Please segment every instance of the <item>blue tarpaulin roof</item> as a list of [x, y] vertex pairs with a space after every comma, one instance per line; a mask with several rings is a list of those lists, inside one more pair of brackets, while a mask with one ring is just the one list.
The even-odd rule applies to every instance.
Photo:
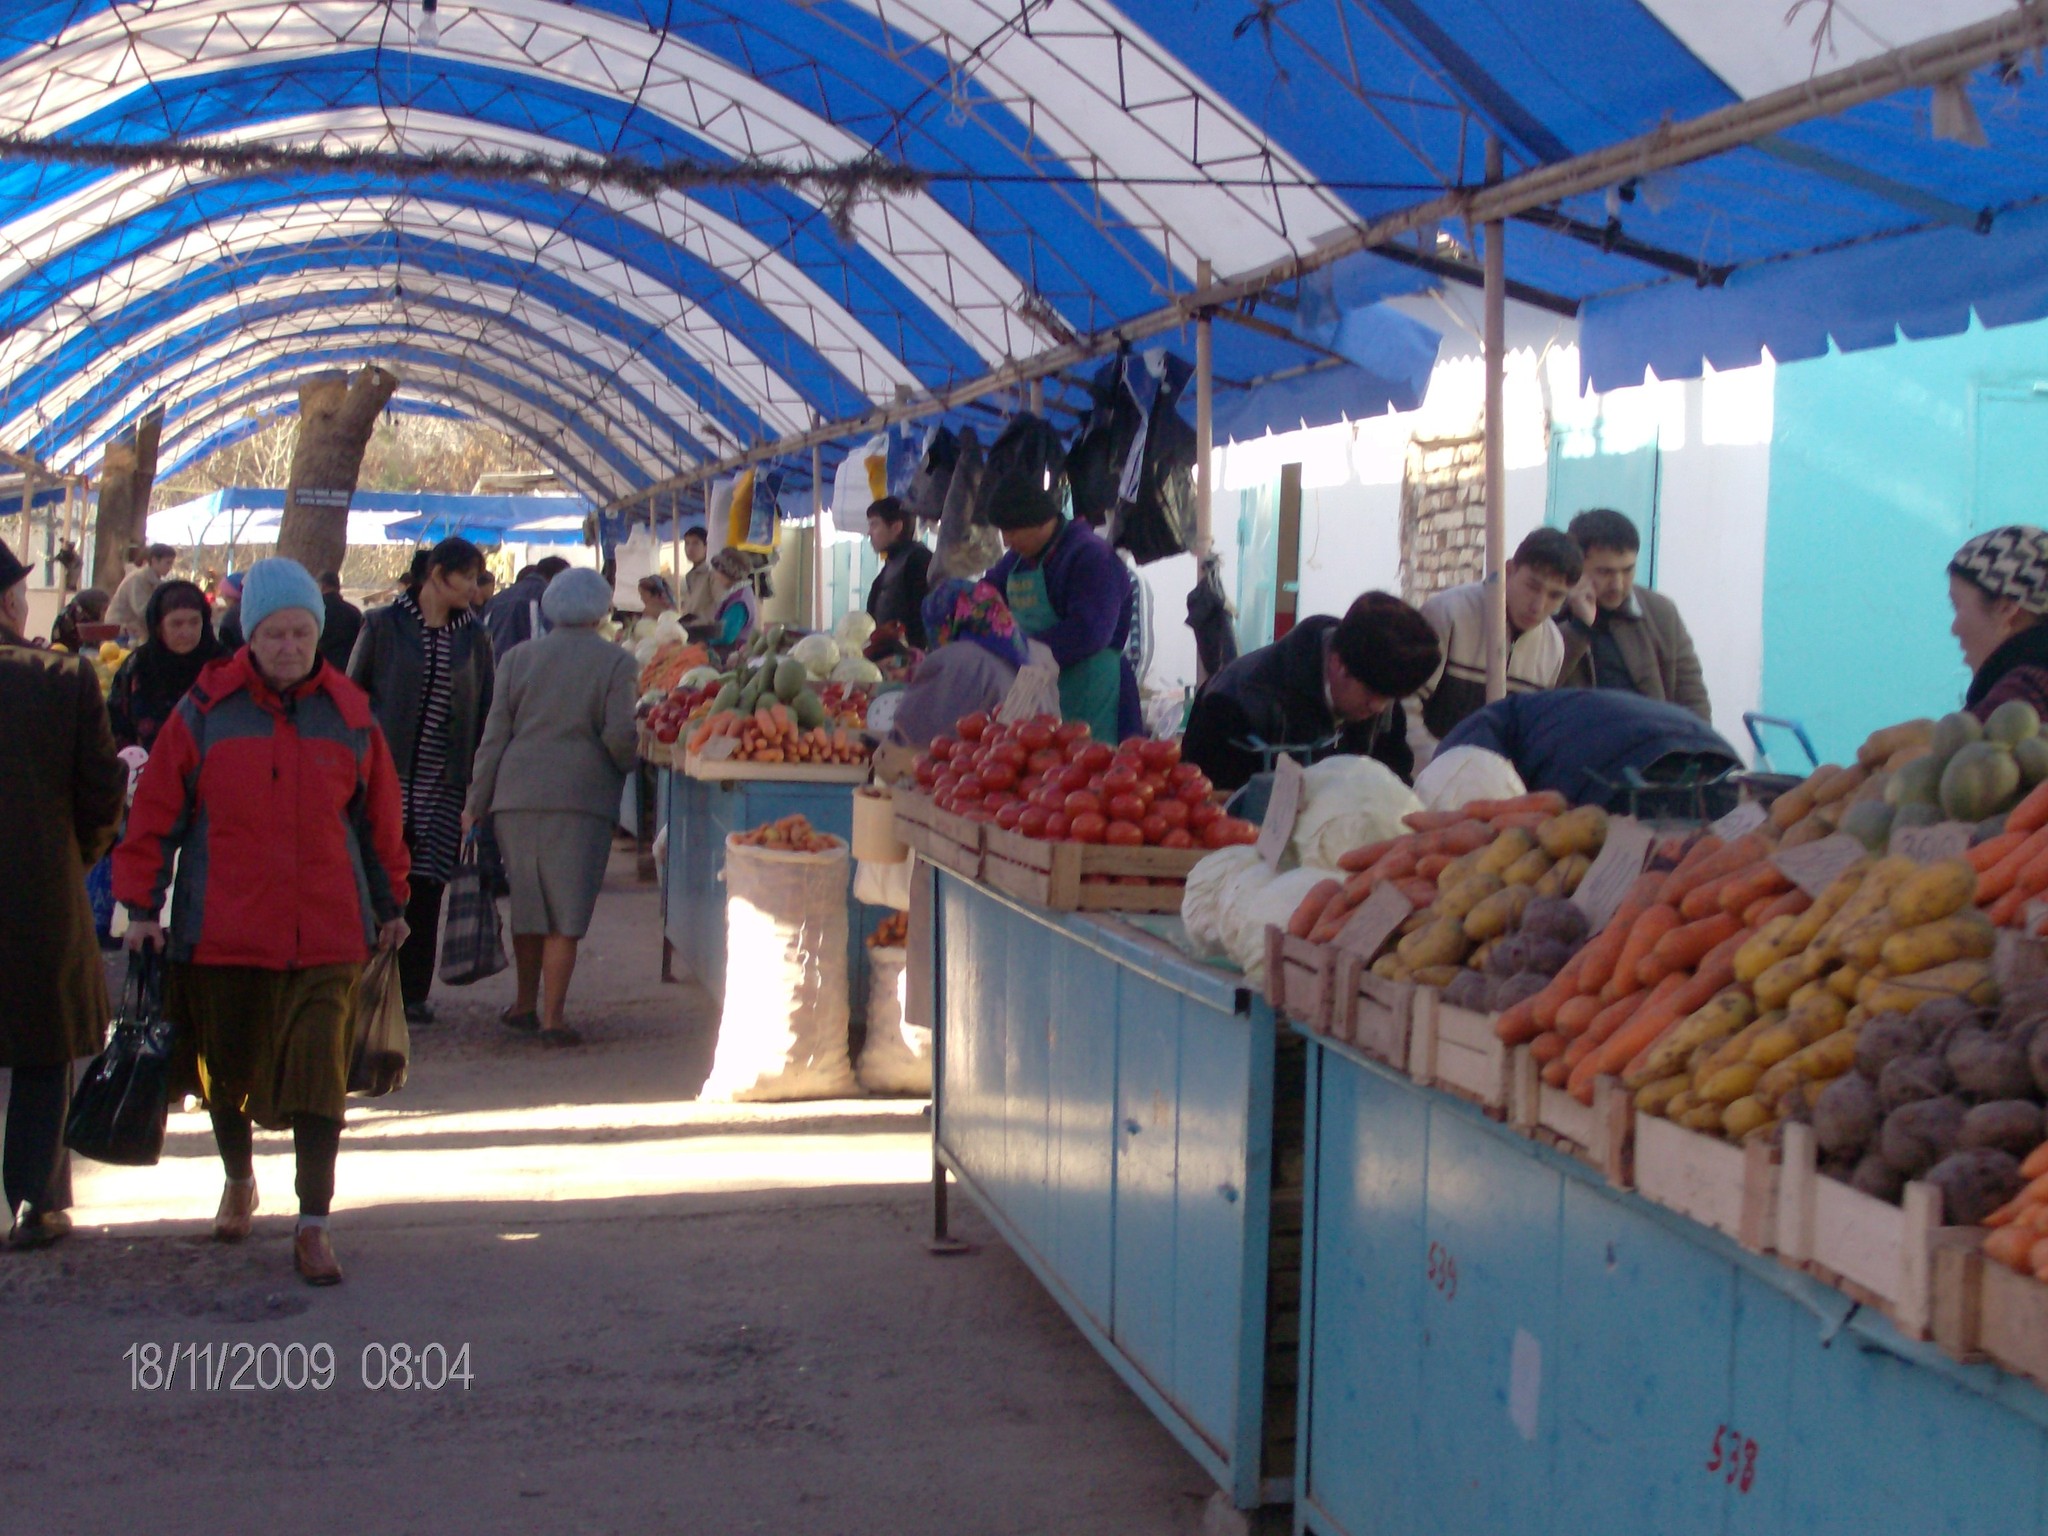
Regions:
[[[739, 449], [1113, 330], [1191, 288], [1200, 261], [1225, 278], [1311, 251], [1364, 221], [1480, 181], [1483, 142], [1498, 134], [1510, 174], [1581, 155], [2010, 9], [2008, 0], [1715, 0], [1123, 0], [578, 0], [442, 0], [429, 40], [418, 1], [17, 0], [0, 10], [0, 132], [110, 146], [184, 140], [406, 151], [838, 164], [871, 153], [929, 174], [924, 189], [830, 196], [758, 182], [661, 191], [347, 166], [308, 171], [0, 162], [0, 443], [66, 468], [90, 468], [122, 425], [161, 405], [169, 463], [293, 392], [308, 367], [382, 360], [402, 377], [402, 395], [494, 423], [534, 446], [579, 493], [601, 503]], [[1933, 136], [1930, 92], [1908, 91], [1677, 170], [1626, 179], [1511, 224], [1508, 271], [1521, 298], [1580, 318], [1590, 380], [1603, 387], [1729, 363], [1957, 330], [2048, 314], [2039, 256], [2048, 100], [2037, 57], [2018, 55], [1969, 77], [1944, 105], [1945, 128], [1988, 147]], [[1473, 274], [1471, 231], [1451, 226], [1272, 294], [1257, 310], [1271, 330], [1217, 327], [1219, 410], [1240, 433], [1413, 403], [1427, 374], [1428, 341], [1374, 305]]]
[[[413, 492], [357, 491], [350, 502], [351, 542], [390, 541], [429, 543], [456, 534], [489, 548], [504, 543], [581, 544], [583, 524], [592, 507], [584, 497], [557, 495], [471, 495]], [[150, 537], [172, 543], [262, 543], [274, 541], [287, 496], [284, 490], [236, 486], [150, 513]]]

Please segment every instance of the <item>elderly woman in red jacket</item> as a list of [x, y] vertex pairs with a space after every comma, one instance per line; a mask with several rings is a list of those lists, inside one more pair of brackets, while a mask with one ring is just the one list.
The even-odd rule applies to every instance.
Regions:
[[404, 943], [408, 867], [400, 792], [392, 758], [364, 693], [318, 654], [325, 605], [316, 583], [295, 561], [268, 558], [249, 567], [241, 596], [246, 648], [207, 666], [157, 737], [115, 859], [115, 894], [130, 910], [129, 946], [163, 945], [162, 908], [171, 897], [168, 1012], [197, 1042], [201, 1080], [228, 1179], [213, 1229], [218, 1241], [247, 1237], [256, 1209], [251, 1124], [293, 1132], [300, 1213], [293, 1250], [296, 1268], [310, 1284], [333, 1284], [342, 1277], [326, 1232], [344, 1108], [354, 990], [370, 951]]

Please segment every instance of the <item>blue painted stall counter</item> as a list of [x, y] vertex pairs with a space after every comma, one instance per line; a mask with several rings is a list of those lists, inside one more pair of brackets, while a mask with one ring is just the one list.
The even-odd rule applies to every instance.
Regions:
[[1170, 942], [1176, 922], [1054, 912], [1022, 903], [971, 880], [923, 865], [924, 895], [913, 895], [912, 954], [924, 956], [935, 1032], [934, 1154], [1127, 1384], [1241, 1508], [1290, 1497], [1298, 1319], [1302, 1162], [1301, 1042], [1280, 1032], [1271, 1010], [1238, 973], [1196, 960]]
[[1832, 1289], [1605, 1181], [1594, 1171], [1323, 1036], [1308, 1036], [1306, 1213], [1296, 1530], [1324, 1535], [1653, 1536], [1734, 1533], [2038, 1536], [2048, 1528], [2048, 1395], [1995, 1367], [1960, 1365]]

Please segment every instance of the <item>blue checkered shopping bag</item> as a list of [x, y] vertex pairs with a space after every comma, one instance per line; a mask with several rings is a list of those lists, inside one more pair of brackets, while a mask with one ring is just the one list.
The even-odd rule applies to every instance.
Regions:
[[480, 841], [474, 832], [465, 840], [461, 860], [446, 893], [447, 904], [440, 958], [440, 979], [447, 985], [466, 986], [500, 973], [508, 966], [499, 911], [480, 858]]

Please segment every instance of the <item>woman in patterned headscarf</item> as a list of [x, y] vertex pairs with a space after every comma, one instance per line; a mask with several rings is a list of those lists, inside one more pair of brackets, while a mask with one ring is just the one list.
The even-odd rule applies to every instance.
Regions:
[[[934, 736], [948, 732], [963, 714], [995, 711], [1004, 701], [1022, 669], [1029, 662], [1033, 643], [1021, 632], [1001, 591], [989, 582], [950, 579], [929, 592], [921, 616], [932, 647], [914, 671], [891, 726], [891, 739], [921, 750]], [[1040, 644], [1040, 662], [1052, 666], [1050, 653]]]
[[2008, 525], [1974, 537], [1957, 552], [1949, 567], [1951, 601], [1955, 615], [1951, 629], [1973, 674], [1964, 702], [1966, 710], [1982, 722], [2002, 704], [2016, 700], [2028, 703], [2048, 719], [2048, 607], [2048, 531], [2026, 525]]

